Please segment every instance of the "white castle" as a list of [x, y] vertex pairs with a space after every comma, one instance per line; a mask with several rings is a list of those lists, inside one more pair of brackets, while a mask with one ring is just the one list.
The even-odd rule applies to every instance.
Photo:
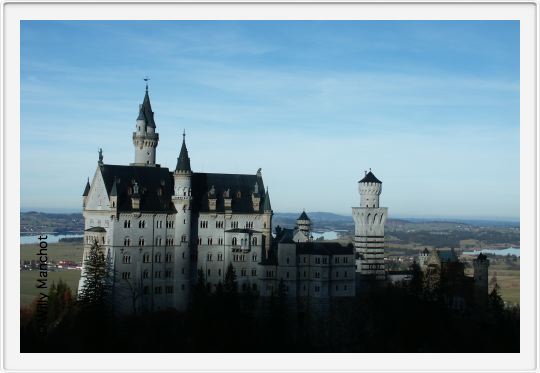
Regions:
[[189, 302], [191, 288], [201, 270], [211, 290], [224, 281], [227, 268], [232, 264], [240, 291], [250, 290], [264, 297], [275, 295], [281, 283], [287, 297], [301, 305], [317, 299], [326, 302], [336, 298], [355, 296], [358, 277], [384, 279], [384, 226], [388, 210], [378, 206], [382, 183], [370, 172], [358, 183], [362, 206], [353, 209], [356, 231], [354, 245], [343, 246], [339, 243], [313, 241], [311, 235], [311, 221], [305, 212], [299, 216], [296, 229], [276, 229], [275, 238], [272, 234], [272, 211], [268, 189], [264, 184], [260, 168], [255, 174], [233, 174], [201, 173], [192, 171], [184, 134], [179, 156], [174, 171], [156, 164], [156, 150], [159, 140], [147, 87], [132, 136], [136, 159], [129, 165], [104, 165], [101, 148], [97, 167], [91, 182], [87, 182], [83, 195], [83, 214], [85, 223], [83, 268], [79, 289], [84, 285], [84, 261], [92, 244], [97, 241], [110, 262], [113, 286], [112, 297], [115, 312], [122, 314], [171, 308], [185, 310]]

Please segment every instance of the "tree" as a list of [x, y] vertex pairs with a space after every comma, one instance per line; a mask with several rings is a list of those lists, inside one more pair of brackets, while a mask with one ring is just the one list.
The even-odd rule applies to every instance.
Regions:
[[504, 302], [501, 296], [500, 295], [500, 288], [498, 284], [495, 284], [494, 288], [493, 289], [490, 293], [488, 297], [488, 303], [490, 308], [495, 315], [500, 315], [503, 313], [504, 309]]
[[231, 262], [227, 268], [227, 270], [225, 275], [224, 286], [224, 292], [232, 295], [237, 293], [237, 288], [236, 275], [232, 264]]
[[96, 239], [89, 250], [88, 256], [84, 263], [84, 272], [82, 275], [84, 282], [79, 293], [79, 301], [81, 305], [104, 308], [107, 303], [107, 299], [111, 289], [109, 275], [110, 271], [108, 262]]

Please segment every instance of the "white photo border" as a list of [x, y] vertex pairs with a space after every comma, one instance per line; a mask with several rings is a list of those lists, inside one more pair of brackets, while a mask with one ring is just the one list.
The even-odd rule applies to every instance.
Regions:
[[[0, 234], [2, 238], [2, 283], [1, 300], [2, 332], [1, 369], [7, 371], [235, 371], [392, 371], [533, 371], [538, 370], [538, 295], [538, 256], [536, 250], [538, 246], [538, 133], [537, 128], [538, 62], [538, 2], [531, 1], [497, 2], [359, 2], [355, 1], [335, 2], [282, 2], [173, 1], [150, 2], [56, 1], [4, 1], [1, 8], [2, 26], [2, 100], [0, 110], [2, 114], [2, 166], [1, 185], [3, 213]], [[520, 218], [521, 240], [521, 269], [520, 303], [521, 307], [520, 340], [521, 352], [513, 354], [352, 354], [262, 354], [201, 354], [189, 353], [167, 354], [84, 354], [20, 353], [19, 235], [20, 223], [20, 20], [57, 20], [79, 20], [337, 20], [520, 20]]]

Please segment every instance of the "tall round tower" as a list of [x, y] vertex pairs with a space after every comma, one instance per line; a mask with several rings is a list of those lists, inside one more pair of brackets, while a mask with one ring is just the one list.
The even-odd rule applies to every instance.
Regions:
[[156, 150], [160, 136], [156, 132], [156, 127], [154, 119], [154, 113], [152, 110], [148, 93], [148, 85], [146, 85], [146, 90], [143, 103], [139, 108], [139, 114], [136, 121], [135, 132], [133, 132], [133, 143], [135, 150], [135, 159], [132, 165], [139, 166], [156, 166]]
[[175, 309], [186, 309], [189, 298], [191, 263], [190, 259], [191, 255], [190, 250], [191, 231], [192, 179], [192, 173], [190, 165], [190, 160], [185, 142], [185, 134], [184, 132], [182, 145], [174, 173], [174, 193], [172, 200], [176, 210], [174, 229], [174, 277], [175, 281], [174, 292]]
[[386, 277], [384, 258], [384, 229], [388, 210], [384, 207], [379, 207], [379, 199], [382, 189], [382, 182], [376, 178], [370, 169], [358, 183], [358, 188], [360, 196], [360, 207], [353, 207], [353, 218], [355, 222], [355, 237], [356, 267], [359, 288], [367, 279], [384, 280]]

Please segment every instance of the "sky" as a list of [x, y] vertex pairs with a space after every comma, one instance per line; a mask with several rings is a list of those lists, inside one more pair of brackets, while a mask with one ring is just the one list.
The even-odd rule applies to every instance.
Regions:
[[144, 76], [150, 76], [149, 91], [160, 141], [157, 150], [157, 163], [174, 170], [184, 128], [193, 171], [200, 172], [255, 174], [260, 167], [275, 212], [327, 211], [350, 216], [352, 206], [359, 206], [358, 182], [369, 168], [383, 183], [381, 205], [389, 208], [389, 217], [519, 218], [519, 21], [22, 21], [21, 26], [21, 210], [81, 211], [84, 185], [96, 172], [99, 147], [107, 164], [130, 164], [134, 158], [132, 135], [145, 87]]

